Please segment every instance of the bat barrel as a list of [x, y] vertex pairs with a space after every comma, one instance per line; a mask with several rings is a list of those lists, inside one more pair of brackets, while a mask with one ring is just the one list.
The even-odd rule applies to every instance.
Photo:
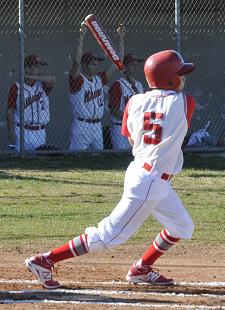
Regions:
[[89, 14], [85, 19], [86, 26], [87, 26], [94, 36], [104, 51], [117, 68], [117, 69], [121, 70], [121, 71], [125, 69], [125, 67], [118, 53], [114, 47], [111, 41], [105, 32], [99, 21], [95, 15], [93, 14]]

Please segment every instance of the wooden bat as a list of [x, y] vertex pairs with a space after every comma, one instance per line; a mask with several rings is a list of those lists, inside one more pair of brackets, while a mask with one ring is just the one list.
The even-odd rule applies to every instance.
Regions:
[[115, 48], [114, 47], [110, 39], [106, 33], [105, 32], [99, 21], [95, 15], [91, 14], [92, 15], [88, 15], [85, 19], [85, 24], [94, 36], [101, 47], [105, 53], [110, 59], [114, 64], [118, 70], [120, 70], [123, 75], [122, 71], [125, 69], [123, 62], [120, 58], [119, 54]]

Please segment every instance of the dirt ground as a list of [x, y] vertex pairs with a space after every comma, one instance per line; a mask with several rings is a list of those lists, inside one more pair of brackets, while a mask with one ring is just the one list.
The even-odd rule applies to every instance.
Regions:
[[58, 273], [54, 276], [62, 283], [62, 287], [53, 291], [45, 290], [36, 282], [34, 277], [26, 269], [23, 263], [25, 259], [35, 253], [32, 248], [21, 251], [17, 249], [13, 253], [1, 250], [0, 259], [0, 309], [27, 309], [77, 309], [81, 310], [94, 309], [140, 309], [144, 308], [155, 309], [225, 309], [225, 245], [218, 249], [207, 245], [199, 247], [183, 243], [159, 259], [156, 266], [163, 275], [174, 278], [177, 284], [167, 287], [141, 285], [131, 285], [126, 283], [125, 276], [132, 262], [136, 261], [146, 248], [143, 246], [137, 247], [126, 245], [110, 251], [93, 255], [80, 257], [62, 262], [57, 265]]

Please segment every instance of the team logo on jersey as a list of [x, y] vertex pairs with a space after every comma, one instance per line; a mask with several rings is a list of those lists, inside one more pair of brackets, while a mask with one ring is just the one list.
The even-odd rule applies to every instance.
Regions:
[[90, 90], [86, 91], [85, 92], [84, 97], [84, 101], [85, 103], [90, 101], [100, 96], [101, 94], [101, 89], [99, 89], [95, 91], [94, 92]]
[[42, 92], [39, 92], [39, 93], [32, 96], [27, 97], [25, 100], [25, 107], [29, 106], [30, 105], [34, 102], [39, 101], [42, 96]]

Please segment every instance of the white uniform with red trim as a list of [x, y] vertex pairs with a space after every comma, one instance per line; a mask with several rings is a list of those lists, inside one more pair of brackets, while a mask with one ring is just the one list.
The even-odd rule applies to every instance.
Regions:
[[186, 239], [191, 238], [194, 227], [190, 216], [184, 207], [180, 199], [172, 188], [169, 179], [169, 175], [175, 175], [181, 171], [183, 163], [183, 158], [181, 146], [187, 131], [194, 108], [195, 102], [193, 97], [182, 92], [178, 93], [174, 91], [158, 90], [154, 90], [142, 94], [133, 96], [128, 103], [125, 110], [122, 127], [122, 134], [129, 136], [134, 140], [133, 153], [135, 159], [130, 164], [126, 172], [124, 186], [124, 192], [121, 200], [109, 216], [101, 221], [97, 228], [93, 227], [87, 228], [85, 232], [88, 236], [88, 244], [91, 252], [94, 251], [123, 243], [133, 235], [150, 215], [154, 216], [174, 238], [181, 238]]
[[75, 151], [91, 149], [103, 149], [103, 137], [101, 120], [103, 116], [104, 110], [104, 94], [103, 87], [107, 82], [105, 77], [105, 73], [99, 73], [99, 75], [95, 75], [92, 80], [87, 79], [82, 73], [77, 79], [73, 79], [70, 75], [70, 101], [72, 109], [73, 115], [73, 122], [72, 126], [71, 135], [70, 150]]
[[110, 129], [113, 149], [131, 149], [131, 145], [125, 137], [121, 135], [121, 131], [122, 119], [121, 119], [113, 114], [113, 109], [119, 110], [122, 114], [130, 97], [134, 95], [134, 93], [138, 94], [144, 93], [143, 84], [139, 81], [135, 80], [133, 87], [133, 89], [131, 85], [125, 78], [121, 77], [121, 78], [115, 81], [112, 86], [110, 90], [109, 104], [111, 111], [111, 124]]
[[[36, 81], [33, 86], [27, 85], [29, 84], [24, 84], [24, 106], [24, 146], [26, 151], [32, 151], [41, 146], [42, 145], [46, 144], [46, 126], [50, 120], [49, 99], [44, 89], [41, 81]], [[16, 140], [16, 148], [18, 152], [20, 149], [20, 106], [19, 101], [20, 87], [18, 83], [17, 83], [12, 86], [17, 92], [15, 95], [16, 99], [15, 102], [14, 121]]]

